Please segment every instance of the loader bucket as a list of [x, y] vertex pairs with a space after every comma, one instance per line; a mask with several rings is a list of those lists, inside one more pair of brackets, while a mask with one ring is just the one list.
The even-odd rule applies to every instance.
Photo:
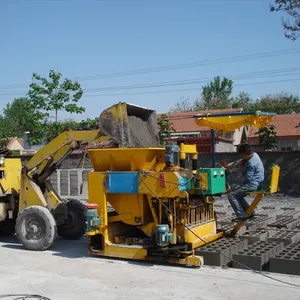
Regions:
[[99, 118], [99, 126], [101, 134], [109, 137], [119, 144], [119, 148], [137, 148], [154, 147], [152, 148], [160, 147], [157, 124], [156, 114], [154, 110], [151, 110], [141, 107], [121, 102], [103, 111]]

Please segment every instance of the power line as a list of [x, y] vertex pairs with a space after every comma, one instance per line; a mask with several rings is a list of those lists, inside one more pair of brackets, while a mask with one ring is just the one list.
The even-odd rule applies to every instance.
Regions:
[[[138, 92], [122, 93], [104, 94], [84, 95], [84, 97], [101, 97], [118, 96], [135, 95], [152, 94], [167, 93], [174, 92], [193, 91], [198, 91], [201, 89], [197, 88], [189, 88], [187, 89], [176, 89], [170, 90], [150, 91]], [[289, 79], [283, 80], [285, 79], [273, 81], [256, 82], [241, 84], [236, 84], [235, 87], [238, 86], [238, 87], [256, 85], [274, 83], [289, 82], [296, 81], [300, 81], [300, 78], [291, 78], [293, 79]], [[4, 100], [8, 101], [7, 96], [6, 97], [0, 94], [0, 100]]]
[[[134, 95], [153, 94], [166, 93], [175, 92], [192, 91], [201, 90], [198, 88], [190, 88], [188, 89], [176, 89], [172, 90], [152, 91], [138, 92], [124, 93], [104, 94], [88, 95], [83, 96], [85, 97], [99, 97], [118, 96]], [[256, 85], [263, 84], [276, 83], [287, 82], [296, 81], [300, 81], [300, 78], [295, 78], [291, 79], [283, 80], [271, 81], [257, 82], [242, 84], [238, 84], [234, 86], [241, 86]]]
[[[181, 80], [165, 82], [161, 82], [150, 84], [129, 85], [121, 86], [115, 86], [100, 88], [96, 88], [84, 89], [84, 92], [101, 91], [119, 90], [134, 89], [144, 88], [161, 87], [169, 86], [186, 85], [190, 84], [203, 83], [213, 79], [212, 77], [205, 77], [203, 78], [192, 79], [186, 80]], [[221, 77], [225, 77], [229, 79], [236, 80], [250, 79], [270, 77], [275, 77], [285, 75], [299, 75], [296, 71], [300, 71], [300, 67], [294, 67], [296, 68], [282, 69], [273, 70], [236, 74], [219, 76]]]
[[[190, 62], [188, 63], [176, 64], [150, 68], [146, 68], [117, 72], [88, 76], [76, 77], [70, 78], [73, 80], [84, 81], [100, 79], [109, 78], [128, 76], [158, 72], [170, 71], [174, 70], [192, 68], [203, 66], [212, 65], [221, 63], [225, 63], [241, 61], [249, 60], [266, 58], [296, 54], [300, 54], [300, 48], [294, 48], [292, 49], [288, 49], [257, 53], [244, 55], [221, 58], [208, 60]], [[16, 84], [14, 85], [6, 85], [0, 86], [0, 89], [9, 89], [19, 87], [26, 87], [30, 84]]]
[[[97, 88], [83, 89], [84, 93], [90, 93], [96, 91], [108, 91], [128, 90], [146, 88], [160, 87], [173, 86], [190, 85], [195, 84], [205, 83], [209, 80], [214, 79], [211, 77], [203, 77], [205, 78], [200, 78], [184, 80], [179, 80], [173, 81], [152, 83], [152, 84], [147, 83], [134, 85], [116, 86]], [[263, 71], [226, 75], [220, 77], [226, 77], [232, 80], [243, 80], [274, 77], [283, 76], [299, 75], [300, 67], [292, 67], [294, 68], [276, 69]], [[0, 92], [0, 96], [21, 96], [26, 94], [26, 92], [20, 91], [8, 91], [6, 92]], [[88, 96], [93, 96], [92, 94]]]
[[82, 77], [76, 77], [77, 79], [82, 81], [86, 80], [90, 80], [107, 78], [127, 76], [135, 75], [140, 74], [145, 74], [155, 72], [161, 72], [165, 71], [192, 68], [207, 65], [211, 65], [216, 64], [237, 61], [243, 61], [247, 60], [278, 56], [284, 55], [299, 54], [300, 52], [300, 48], [295, 48], [293, 49], [280, 50], [274, 51], [257, 53], [253, 54], [243, 55], [216, 59], [190, 62], [190, 63], [172, 65], [157, 67], [143, 69], [139, 69], [128, 71], [110, 73], [99, 75], [90, 76]]

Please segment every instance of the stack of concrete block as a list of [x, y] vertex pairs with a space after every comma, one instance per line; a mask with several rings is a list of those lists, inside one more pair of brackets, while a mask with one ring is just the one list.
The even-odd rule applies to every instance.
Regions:
[[277, 219], [288, 218], [295, 219], [299, 218], [300, 214], [300, 210], [296, 210], [295, 208], [290, 209], [290, 208], [286, 209], [283, 209], [283, 212], [282, 213], [277, 215], [276, 218]]
[[273, 204], [274, 205], [268, 205], [262, 206], [262, 209], [265, 210], [276, 210], [279, 208], [277, 206]]
[[299, 242], [295, 244], [291, 244], [285, 248], [277, 254], [273, 255], [270, 259], [270, 263], [269, 264], [271, 273], [272, 272], [281, 273], [295, 275], [300, 275], [300, 242]]
[[258, 216], [253, 218], [246, 222], [245, 223], [246, 228], [251, 230], [252, 231], [262, 228], [264, 228], [270, 223], [274, 222], [276, 218], [275, 214], [274, 216], [269, 217], [263, 216]]
[[277, 211], [276, 209], [266, 209], [260, 208], [262, 209], [255, 209], [256, 215], [257, 216], [269, 216], [276, 215]]
[[195, 255], [203, 256], [205, 265], [216, 266], [225, 266], [229, 264], [232, 260], [232, 255], [244, 249], [248, 246], [247, 240], [243, 241], [233, 238], [223, 238], [203, 246], [195, 250]]
[[269, 232], [269, 236], [268, 240], [271, 241], [279, 242], [283, 242], [285, 246], [296, 243], [300, 241], [300, 232], [295, 232], [286, 230], [282, 231], [273, 231], [273, 230]]
[[245, 250], [242, 250], [237, 253], [233, 255], [233, 268], [246, 269], [250, 268], [256, 270], [261, 271], [264, 265], [267, 264], [271, 256], [278, 253], [283, 250], [284, 244], [282, 243], [271, 242], [265, 241], [258, 241], [251, 245]]
[[[230, 234], [230, 233], [233, 229], [235, 225], [235, 224], [231, 222], [231, 224], [219, 224], [219, 222], [217, 222], [217, 229], [221, 231], [224, 231], [225, 233], [225, 235]], [[246, 231], [246, 226], [242, 226], [239, 231], [238, 230], [237, 236], [239, 236], [245, 233]]]
[[244, 234], [239, 237], [242, 240], [247, 240], [249, 245], [250, 245], [258, 241], [267, 241], [268, 239], [268, 232], [263, 230], [258, 230], [260, 231], [253, 231], [255, 232], [249, 231], [245, 232]]
[[233, 223], [232, 220], [233, 218], [232, 217], [228, 217], [228, 214], [227, 217], [223, 219], [218, 219], [218, 224], [223, 225], [231, 224]]
[[293, 219], [289, 217], [284, 217], [286, 218], [281, 218], [276, 220], [276, 221], [269, 224], [267, 225], [270, 227], [281, 228], [294, 229], [298, 226], [300, 225], [300, 218], [296, 219]]

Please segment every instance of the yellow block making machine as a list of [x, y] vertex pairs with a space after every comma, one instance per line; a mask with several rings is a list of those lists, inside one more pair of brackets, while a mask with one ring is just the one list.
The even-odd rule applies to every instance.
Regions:
[[[88, 253], [103, 256], [187, 265], [199, 267], [202, 263], [202, 258], [194, 255], [194, 250], [202, 245], [213, 241], [223, 236], [222, 232], [217, 231], [214, 209], [214, 195], [226, 192], [225, 168], [197, 168], [198, 154], [194, 145], [169, 146], [161, 148], [159, 141], [156, 115], [155, 111], [124, 103], [119, 103], [105, 110], [99, 117], [99, 130], [91, 131], [69, 131], [61, 134], [40, 150], [22, 167], [19, 158], [0, 158], [0, 232], [5, 228], [12, 232], [16, 231], [17, 237], [26, 249], [35, 250], [47, 250], [53, 243], [57, 233], [62, 237], [68, 239], [77, 239], [86, 234], [88, 238]], [[94, 170], [88, 174], [88, 202], [85, 206], [77, 201], [62, 201], [50, 183], [49, 178], [67, 156], [87, 141], [96, 142], [98, 146], [87, 150]], [[188, 157], [192, 159], [192, 168], [187, 169], [185, 164]]]
[[88, 186], [89, 202], [86, 206], [86, 233], [89, 237], [89, 253], [105, 256], [181, 264], [195, 266], [201, 266], [201, 258], [194, 256], [194, 249], [206, 243], [220, 238], [223, 233], [217, 233], [216, 222], [214, 216], [213, 195], [225, 192], [225, 170], [220, 168], [210, 169], [197, 169], [197, 177], [192, 172], [184, 169], [180, 170], [175, 162], [179, 162], [179, 150], [173, 146], [173, 152], [169, 159], [172, 165], [166, 168], [165, 148], [108, 149], [89, 149], [89, 154], [94, 170], [88, 174]]
[[[194, 255], [195, 249], [222, 237], [224, 233], [217, 231], [216, 220], [214, 210], [214, 195], [226, 193], [225, 168], [197, 168], [197, 157], [196, 145], [183, 145], [179, 146], [168, 146], [164, 148], [151, 147], [147, 148], [123, 149], [89, 149], [89, 154], [94, 170], [88, 177], [88, 188], [89, 202], [86, 206], [86, 234], [88, 235], [89, 253], [95, 255], [169, 263], [200, 267], [203, 258]], [[233, 117], [219, 116], [219, 120], [213, 119], [212, 123], [218, 122], [218, 128], [223, 124], [226, 130], [245, 123], [263, 127], [275, 114], [249, 113]], [[272, 172], [270, 193], [277, 192], [279, 168], [275, 167]], [[192, 157], [192, 169], [188, 170], [185, 166], [187, 156]], [[251, 206], [252, 210], [266, 192], [264, 190]], [[201, 122], [208, 123], [207, 117], [203, 116]], [[241, 224], [237, 224], [234, 230], [238, 230]], [[197, 117], [196, 123], [201, 121]]]

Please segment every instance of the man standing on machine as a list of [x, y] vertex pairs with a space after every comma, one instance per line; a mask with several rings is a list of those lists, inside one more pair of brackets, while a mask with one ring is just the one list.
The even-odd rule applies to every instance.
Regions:
[[245, 198], [247, 192], [252, 192], [261, 189], [264, 179], [264, 167], [262, 162], [258, 154], [254, 152], [249, 144], [240, 144], [237, 150], [238, 154], [242, 157], [240, 164], [244, 169], [244, 174], [245, 178], [244, 181], [244, 185], [236, 189], [231, 191], [228, 195], [228, 199], [237, 217], [238, 218], [231, 220], [234, 222], [239, 222], [244, 221], [255, 216], [254, 210], [251, 215], [247, 217], [246, 212], [249, 206]]

